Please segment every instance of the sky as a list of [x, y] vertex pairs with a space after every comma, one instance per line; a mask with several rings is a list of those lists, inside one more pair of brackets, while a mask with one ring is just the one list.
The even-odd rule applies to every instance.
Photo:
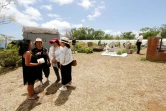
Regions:
[[[96, 29], [100, 29], [104, 31], [108, 34], [118, 35], [123, 32], [131, 31], [136, 34], [139, 33], [140, 29], [144, 27], [153, 27], [155, 26], [160, 27], [161, 25], [166, 23], [166, 10], [165, 3], [166, 5], [166, 0], [14, 0], [17, 1], [15, 4], [13, 2], [7, 6], [7, 9], [1, 10], [0, 15], [5, 14], [12, 17], [18, 22], [0, 25], [0, 34], [4, 34], [15, 37], [15, 39], [22, 39], [22, 27], [25, 26], [40, 27], [45, 28], [58, 29], [62, 33], [67, 29], [83, 27], [90, 27]], [[1, 3], [5, 3], [7, 0], [0, 0]]]

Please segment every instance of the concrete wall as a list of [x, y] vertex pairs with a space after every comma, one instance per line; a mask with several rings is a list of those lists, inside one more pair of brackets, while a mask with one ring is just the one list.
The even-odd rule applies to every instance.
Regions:
[[53, 34], [55, 35], [51, 34], [41, 34], [27, 33], [23, 33], [23, 37], [28, 39], [32, 40], [33, 43], [36, 39], [37, 38], [41, 38], [43, 42], [43, 47], [47, 48], [48, 49], [49, 49], [51, 45], [50, 46], [49, 41], [53, 39], [54, 38], [60, 38], [60, 35], [58, 34]]
[[[120, 42], [121, 46], [124, 42], [125, 43], [129, 41], [132, 43], [136, 43], [136, 40], [101, 40], [102, 45], [104, 43], [110, 44], [108, 43], [115, 42]], [[82, 42], [87, 42], [85, 43], [90, 42], [98, 43], [99, 40], [76, 40]], [[147, 44], [147, 40], [143, 40], [142, 43], [142, 45], [146, 45]], [[163, 45], [166, 45], [166, 39], [163, 39]]]

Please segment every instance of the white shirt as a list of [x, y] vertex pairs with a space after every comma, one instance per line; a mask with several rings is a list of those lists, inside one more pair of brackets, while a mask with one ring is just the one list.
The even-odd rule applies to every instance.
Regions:
[[70, 49], [65, 46], [65, 47], [62, 48], [60, 54], [60, 64], [65, 65], [67, 65], [72, 62], [73, 58], [72, 60], [72, 54], [71, 49]]
[[56, 62], [60, 62], [60, 53], [61, 47], [56, 47], [56, 48], [53, 46], [51, 46], [49, 50], [49, 53], [50, 61], [52, 61], [54, 57], [56, 57], [54, 58], [58, 61]]
[[142, 42], [143, 38], [143, 36], [141, 35], [137, 38], [138, 42]]

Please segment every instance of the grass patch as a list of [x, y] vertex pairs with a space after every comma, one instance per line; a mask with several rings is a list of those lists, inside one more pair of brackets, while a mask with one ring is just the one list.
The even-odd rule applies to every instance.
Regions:
[[148, 60], [145, 58], [147, 57], [143, 57], [139, 60], [144, 61]]

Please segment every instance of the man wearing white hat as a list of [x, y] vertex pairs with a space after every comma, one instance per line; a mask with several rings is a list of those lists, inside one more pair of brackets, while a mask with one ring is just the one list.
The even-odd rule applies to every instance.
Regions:
[[34, 43], [35, 43], [35, 45], [36, 47], [32, 49], [32, 54], [36, 56], [38, 59], [43, 58], [45, 62], [45, 63], [40, 66], [39, 71], [39, 72], [38, 76], [39, 74], [38, 78], [40, 81], [41, 82], [40, 85], [43, 86], [43, 85], [42, 78], [43, 80], [42, 75], [42, 71], [43, 71], [45, 76], [47, 79], [47, 81], [49, 81], [48, 77], [49, 79], [50, 69], [49, 68], [51, 64], [50, 63], [50, 59], [48, 55], [48, 52], [46, 48], [42, 47], [42, 43], [43, 43], [41, 38], [37, 38]]

